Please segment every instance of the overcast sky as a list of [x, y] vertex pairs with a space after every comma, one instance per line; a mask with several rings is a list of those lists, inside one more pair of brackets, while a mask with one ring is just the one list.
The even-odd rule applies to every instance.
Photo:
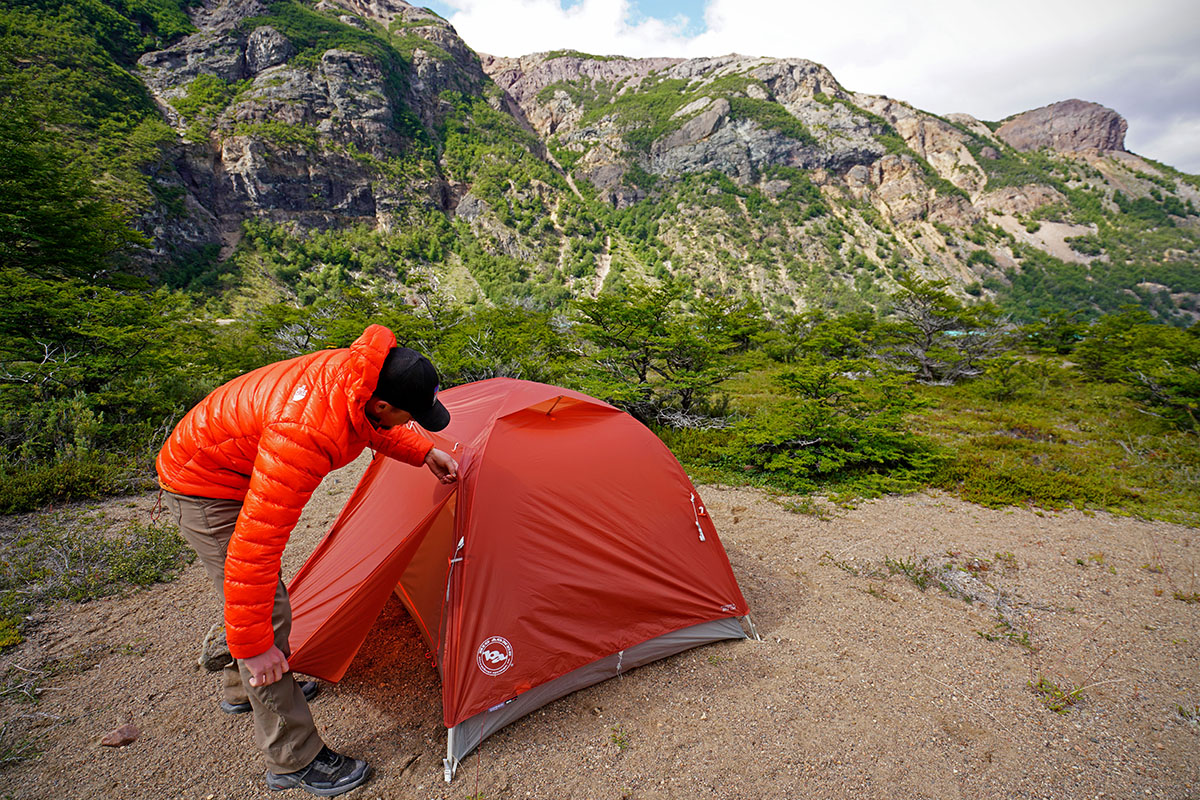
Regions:
[[1200, 173], [1200, 2], [1193, 0], [1009, 0], [1000, 3], [977, 0], [572, 0], [408, 0], [415, 5], [425, 5], [450, 21], [472, 49], [502, 57], [568, 48], [601, 55], [693, 57], [734, 54], [806, 58], [826, 65], [846, 89], [890, 96], [937, 114], [964, 112], [991, 121], [1072, 97], [1115, 108], [1128, 122], [1127, 149], [1191, 173]]

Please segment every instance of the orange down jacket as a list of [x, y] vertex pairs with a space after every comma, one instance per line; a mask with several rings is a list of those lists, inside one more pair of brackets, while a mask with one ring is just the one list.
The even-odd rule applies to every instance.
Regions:
[[406, 426], [384, 431], [375, 429], [365, 416], [365, 405], [375, 388], [384, 359], [396, 342], [390, 329], [373, 324], [348, 349], [328, 350], [261, 367], [218, 388], [183, 417], [160, 451], [156, 463], [160, 484], [168, 491], [182, 495], [244, 501], [226, 556], [224, 580], [226, 634], [231, 653], [237, 658], [250, 658], [273, 646], [272, 611], [283, 549], [310, 495], [328, 473], [349, 463], [368, 446], [388, 457], [420, 466], [433, 444]]

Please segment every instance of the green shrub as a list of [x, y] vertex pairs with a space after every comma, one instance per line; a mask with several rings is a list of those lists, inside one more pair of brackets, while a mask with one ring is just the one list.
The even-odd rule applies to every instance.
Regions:
[[75, 499], [95, 499], [122, 492], [130, 486], [130, 468], [105, 464], [97, 454], [91, 453], [91, 459], [41, 462], [22, 468], [7, 468], [0, 472], [0, 513], [9, 514], [31, 511], [49, 504]]
[[[1079, 464], [1076, 470], [1043, 464], [1023, 452], [1026, 448], [1006, 437], [984, 443], [988, 451], [986, 456], [977, 451], [961, 451], [939, 476], [937, 483], [968, 501], [991, 507], [1030, 505], [1053, 509], [1069, 507], [1086, 508], [1114, 508], [1129, 500], [1136, 499], [1138, 495], [1120, 484]], [[1006, 448], [1012, 445], [1013, 451], [1005, 454], [996, 448]]]
[[988, 251], [983, 249], [972, 250], [967, 259], [968, 266], [972, 266], [982, 264], [995, 267], [997, 263], [994, 256]]
[[1086, 374], [1095, 379], [1121, 383], [1128, 387], [1132, 397], [1180, 428], [1200, 431], [1200, 324], [1185, 330], [1156, 323], [1148, 313], [1139, 309], [1128, 309], [1122, 313], [1101, 318], [1093, 324], [1076, 350], [1080, 365]]
[[202, 115], [213, 116], [223, 110], [233, 98], [238, 90], [237, 86], [208, 73], [200, 73], [187, 85], [183, 96], [172, 99], [170, 104], [190, 123]]
[[318, 144], [317, 131], [314, 127], [281, 122], [273, 120], [254, 123], [240, 123], [235, 126], [234, 133], [238, 135], [252, 136], [263, 139], [277, 146], [315, 150]]
[[928, 404], [914, 415], [911, 424], [926, 431], [954, 456], [932, 482], [968, 500], [993, 507], [1016, 504], [1047, 508], [1096, 508], [1193, 524], [1200, 520], [1200, 449], [1195, 447], [1194, 434], [1175, 431], [1160, 418], [1143, 412], [1119, 384], [1093, 383], [1056, 357], [1032, 357], [1019, 369], [1027, 381], [1006, 399], [998, 398], [986, 380], [954, 386], [918, 387]]
[[933, 442], [910, 431], [904, 416], [922, 405], [903, 379], [890, 375], [847, 377], [845, 371], [860, 372], [862, 364], [854, 362], [810, 361], [787, 370], [776, 379], [785, 400], [759, 409], [753, 416], [735, 424], [719, 454], [726, 469], [759, 478], [764, 483], [794, 492], [810, 492], [822, 487], [863, 496], [917, 489], [935, 474], [944, 456]]
[[14, 270], [0, 270], [0, 455], [0, 479], [7, 487], [2, 504], [10, 510], [78, 496], [91, 497], [128, 485], [130, 474], [145, 470], [156, 441], [168, 420], [199, 398], [212, 365], [204, 362], [208, 339], [202, 326], [184, 318], [189, 306], [182, 298], [164, 291], [149, 293], [90, 286], [75, 280], [42, 280]]
[[1081, 320], [1082, 315], [1081, 311], [1046, 311], [1038, 315], [1036, 319], [1020, 328], [1020, 333], [1026, 343], [1038, 352], [1064, 354], [1072, 352], [1083, 337], [1086, 326]]
[[977, 390], [986, 397], [999, 401], [1011, 400], [1032, 383], [1029, 364], [1023, 360], [1010, 355], [1002, 355], [982, 362], [983, 372], [981, 379], [977, 383]]

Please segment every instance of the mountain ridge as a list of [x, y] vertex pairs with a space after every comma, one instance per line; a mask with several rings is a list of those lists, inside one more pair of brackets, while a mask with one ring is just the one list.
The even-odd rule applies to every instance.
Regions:
[[[826, 67], [806, 59], [745, 56], [635, 59], [558, 51], [508, 58], [477, 53], [438, 15], [397, 0], [209, 0], [186, 9], [194, 31], [139, 55], [134, 71], [172, 132], [158, 163], [142, 167], [154, 199], [139, 204], [140, 225], [152, 242], [142, 266], [151, 277], [179, 259], [193, 261], [177, 283], [218, 272], [242, 305], [279, 299], [307, 302], [342, 285], [411, 297], [415, 286], [436, 286], [459, 301], [549, 306], [633, 282], [681, 280], [695, 293], [752, 297], [774, 316], [815, 308], [879, 307], [900, 276], [945, 281], [960, 296], [997, 300], [1026, 317], [1045, 306], [1101, 312], [1132, 301], [1171, 321], [1200, 319], [1200, 180], [1124, 150], [1125, 119], [1100, 105], [1072, 99], [987, 124], [966, 114], [932, 115], [894, 98], [846, 90]], [[252, 229], [299, 252], [313, 236], [358, 236], [347, 258], [281, 264]], [[421, 237], [423, 244], [396, 246], [397, 237]]]

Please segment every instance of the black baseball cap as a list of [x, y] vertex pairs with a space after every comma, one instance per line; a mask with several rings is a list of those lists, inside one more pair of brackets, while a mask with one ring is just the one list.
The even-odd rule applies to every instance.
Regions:
[[392, 347], [384, 361], [375, 395], [393, 406], [411, 414], [415, 421], [428, 431], [440, 431], [450, 423], [450, 413], [436, 397], [440, 387], [440, 381], [437, 371], [429, 360], [415, 350], [404, 347]]

